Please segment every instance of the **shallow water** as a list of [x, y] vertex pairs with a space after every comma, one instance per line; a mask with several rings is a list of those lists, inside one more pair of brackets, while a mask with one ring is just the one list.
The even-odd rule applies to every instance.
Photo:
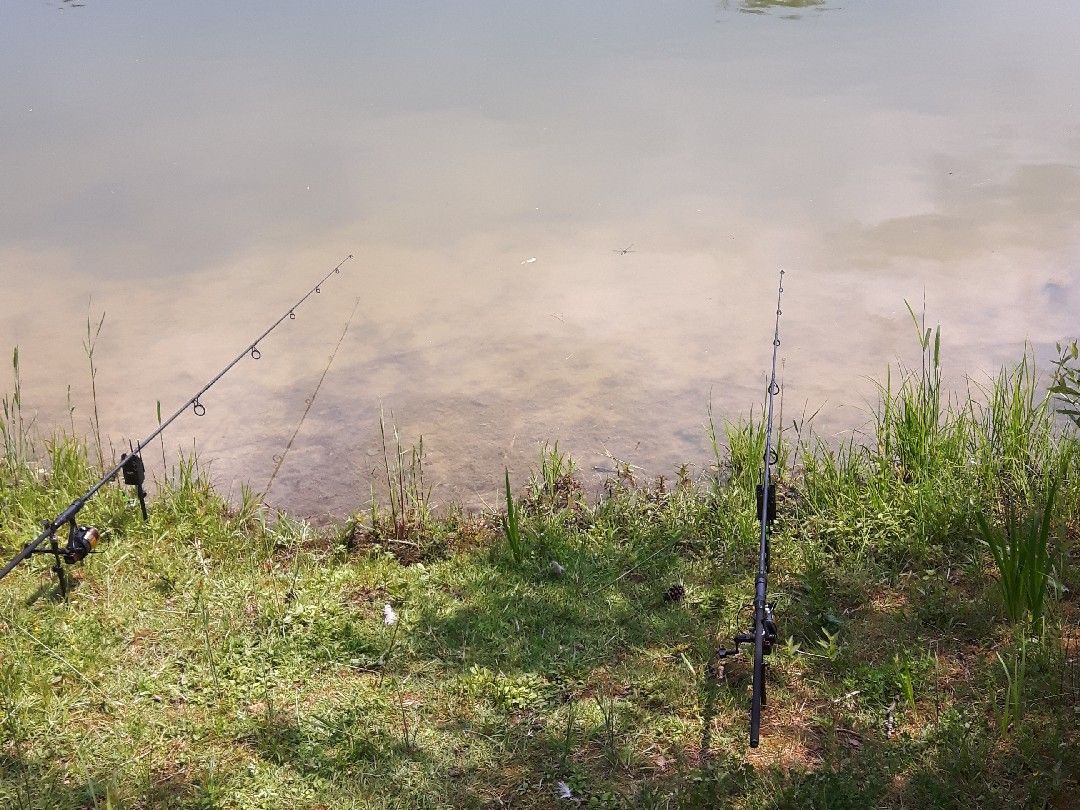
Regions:
[[492, 502], [505, 463], [522, 480], [541, 440], [558, 438], [590, 479], [624, 458], [651, 475], [710, 460], [704, 423], [710, 399], [718, 418], [737, 418], [759, 405], [769, 353], [777, 267], [788, 268], [783, 326], [785, 419], [823, 407], [814, 425], [824, 435], [861, 426], [887, 363], [919, 359], [905, 299], [944, 325], [946, 375], [959, 387], [1020, 356], [1027, 339], [1044, 362], [1056, 341], [1078, 332], [1080, 304], [1080, 5], [1073, 3], [923, 2], [521, 3], [326, 3], [317, 14], [296, 4], [8, 3], [0, 12], [0, 346], [21, 346], [26, 404], [45, 430], [67, 424], [69, 384], [76, 428], [85, 432], [92, 409], [84, 350], [87, 312], [107, 315], [95, 356], [101, 427], [117, 446], [154, 428], [156, 401], [169, 413], [347, 252], [358, 258], [263, 346], [263, 360], [243, 362], [206, 397], [206, 417], [185, 416], [167, 435], [166, 450], [195, 445], [225, 489], [244, 481], [261, 489], [314, 388], [357, 296], [357, 316], [268, 499], [307, 515], [343, 514], [368, 499], [370, 472], [380, 466], [378, 409], [390, 410], [407, 444], [423, 434], [435, 501]]

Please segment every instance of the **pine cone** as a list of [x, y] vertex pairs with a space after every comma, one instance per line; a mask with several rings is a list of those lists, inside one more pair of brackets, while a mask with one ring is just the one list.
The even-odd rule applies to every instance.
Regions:
[[685, 596], [685, 588], [680, 584], [674, 584], [665, 591], [663, 597], [665, 601], [674, 604], [680, 603]]

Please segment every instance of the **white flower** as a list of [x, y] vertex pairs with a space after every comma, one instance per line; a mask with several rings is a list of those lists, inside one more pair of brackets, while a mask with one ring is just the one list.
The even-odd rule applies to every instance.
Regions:
[[398, 616], [390, 603], [385, 603], [383, 608], [384, 620], [384, 625], [391, 626], [398, 622]]
[[558, 781], [557, 787], [559, 798], [569, 800], [574, 800], [575, 798], [569, 785], [563, 781]]

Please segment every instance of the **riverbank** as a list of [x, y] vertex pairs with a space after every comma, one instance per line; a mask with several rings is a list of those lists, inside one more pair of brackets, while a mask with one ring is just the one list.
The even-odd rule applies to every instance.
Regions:
[[[1026, 359], [964, 403], [943, 399], [935, 351], [927, 344], [923, 368], [884, 382], [873, 433], [838, 448], [819, 443], [804, 424], [785, 431], [778, 462], [783, 471], [770, 581], [782, 642], [773, 657], [760, 749], [747, 749], [748, 675], [742, 663], [717, 664], [712, 655], [740, 627], [753, 586], [757, 541], [753, 502], [764, 433], [757, 421], [716, 427], [714, 470], [640, 482], [631, 467], [620, 468], [598, 492], [580, 487], [570, 457], [557, 445], [544, 447], [527, 488], [511, 494], [521, 542], [510, 544], [499, 513], [428, 509], [415, 455], [389, 447], [386, 492], [344, 524], [319, 529], [266, 509], [248, 492], [235, 504], [215, 492], [196, 458], [187, 459], [158, 487], [145, 525], [118, 486], [105, 488], [80, 515], [103, 532], [99, 552], [74, 568], [70, 601], [57, 600], [44, 562], [23, 565], [0, 584], [0, 710], [4, 717], [0, 799], [15, 807], [551, 807], [1063, 806], [1080, 788], [1075, 706], [1080, 702], [1080, 614], [1075, 603], [1077, 538], [1080, 534], [1080, 438], [1056, 422]], [[39, 525], [95, 480], [94, 449], [68, 436], [42, 445], [8, 441], [0, 474], [0, 547], [12, 555]], [[1006, 507], [1040, 516], [1052, 486], [1048, 588], [1040, 617], [1014, 612], [978, 520], [1001, 524]]]

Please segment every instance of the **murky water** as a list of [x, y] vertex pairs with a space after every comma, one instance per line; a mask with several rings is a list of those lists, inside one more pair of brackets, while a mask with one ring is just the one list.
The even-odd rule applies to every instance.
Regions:
[[632, 2], [320, 4], [110, 3], [6, 3], [0, 10], [0, 346], [21, 346], [26, 403], [44, 429], [66, 424], [69, 384], [77, 429], [85, 430], [92, 407], [83, 341], [88, 313], [107, 315], [95, 357], [102, 427], [116, 444], [154, 428], [156, 401], [170, 412], [323, 273], [351, 251], [358, 259], [264, 345], [262, 361], [245, 361], [206, 397], [207, 416], [183, 418], [167, 435], [167, 450], [195, 443], [222, 486], [264, 485], [359, 295], [357, 316], [269, 499], [309, 515], [345, 512], [367, 500], [370, 471], [380, 464], [378, 413], [391, 410], [406, 442], [423, 435], [435, 500], [492, 501], [504, 464], [522, 479], [540, 440], [559, 438], [589, 476], [617, 456], [656, 474], [709, 459], [704, 424], [710, 397], [717, 416], [738, 417], [759, 403], [768, 356], [776, 268], [789, 269], [784, 317], [785, 417], [824, 406], [816, 425], [824, 433], [863, 425], [876, 379], [895, 358], [918, 359], [905, 298], [944, 325], [946, 373], [957, 383], [1018, 357], [1028, 339], [1042, 359], [1080, 324], [1080, 4], [984, 2]]

